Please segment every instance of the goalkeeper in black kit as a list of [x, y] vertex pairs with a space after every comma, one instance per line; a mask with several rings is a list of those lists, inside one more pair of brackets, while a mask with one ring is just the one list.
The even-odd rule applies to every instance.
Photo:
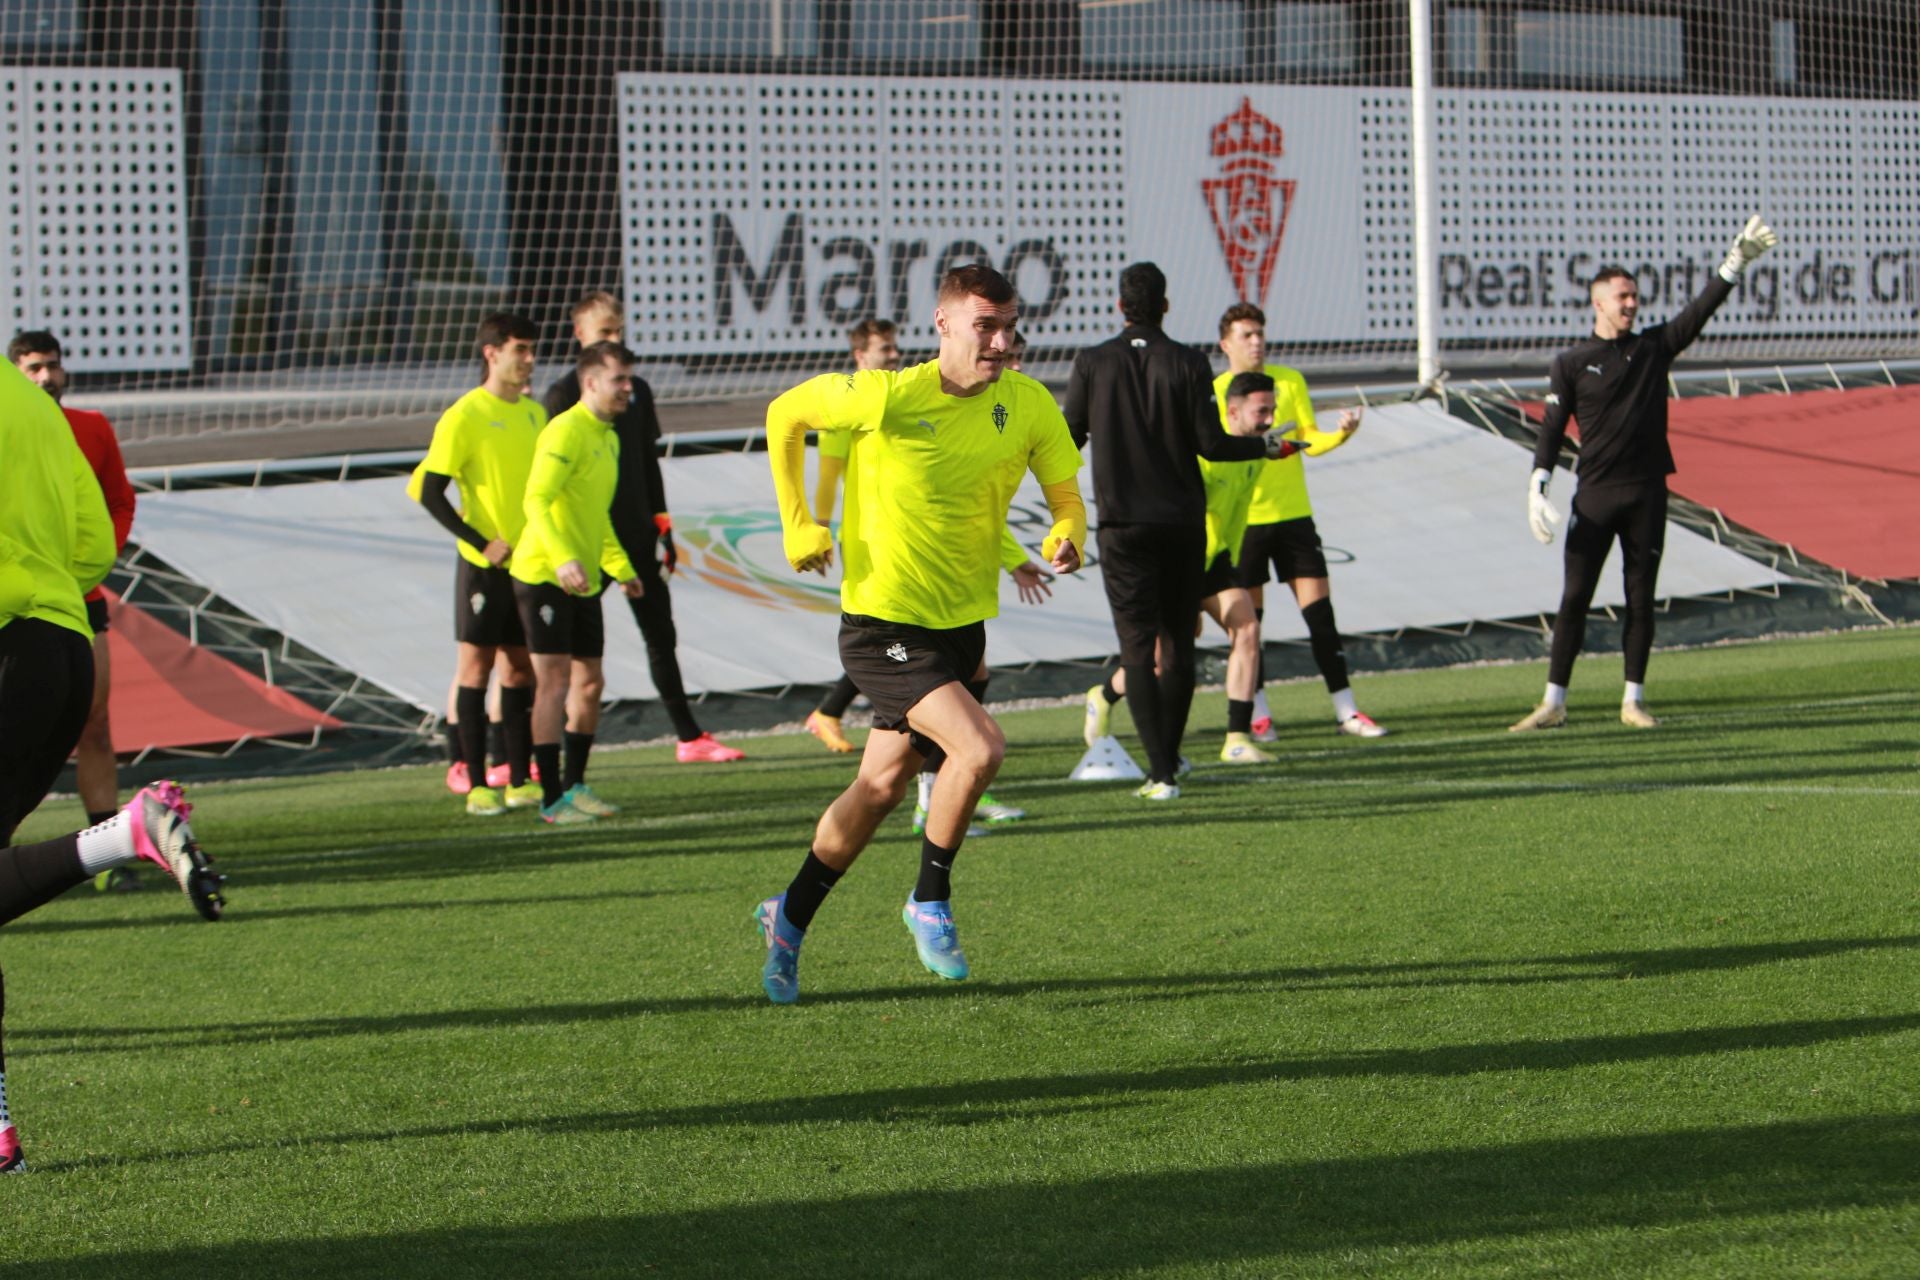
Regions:
[[1634, 332], [1640, 299], [1634, 275], [1616, 265], [1600, 269], [1589, 286], [1596, 320], [1592, 336], [1554, 358], [1549, 392], [1528, 489], [1528, 520], [1535, 538], [1550, 544], [1561, 515], [1546, 501], [1552, 470], [1570, 417], [1579, 422], [1581, 446], [1564, 554], [1564, 586], [1552, 637], [1549, 677], [1543, 702], [1511, 729], [1517, 731], [1557, 728], [1567, 724], [1565, 701], [1573, 663], [1583, 644], [1586, 616], [1610, 547], [1617, 538], [1621, 547], [1626, 605], [1623, 643], [1625, 684], [1620, 719], [1631, 728], [1653, 728], [1658, 722], [1645, 708], [1644, 684], [1654, 631], [1655, 585], [1664, 542], [1668, 494], [1666, 478], [1676, 470], [1668, 440], [1667, 377], [1672, 364], [1732, 292], [1746, 266], [1777, 243], [1777, 237], [1756, 215], [1745, 224], [1707, 287], [1669, 322]]

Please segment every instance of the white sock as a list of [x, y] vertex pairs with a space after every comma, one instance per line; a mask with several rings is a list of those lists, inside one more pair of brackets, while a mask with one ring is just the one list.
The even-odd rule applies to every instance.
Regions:
[[1644, 684], [1636, 682], [1626, 682], [1624, 688], [1623, 703], [1644, 703]]
[[918, 775], [918, 807], [923, 810], [930, 810], [934, 787], [937, 779], [937, 772], [930, 772], [924, 771]]
[[1252, 700], [1253, 706], [1253, 720], [1259, 720], [1264, 719], [1271, 720], [1271, 715], [1266, 695], [1263, 687], [1256, 690]]
[[83, 869], [90, 875], [129, 863], [136, 858], [132, 824], [135, 816], [129, 811], [124, 809], [108, 820], [79, 832], [77, 839], [78, 855]]
[[1552, 683], [1547, 683], [1543, 703], [1546, 707], [1561, 707], [1565, 705], [1567, 690], [1566, 686]]
[[1343, 722], [1358, 714], [1357, 704], [1350, 687], [1332, 693], [1331, 697], [1338, 722]]

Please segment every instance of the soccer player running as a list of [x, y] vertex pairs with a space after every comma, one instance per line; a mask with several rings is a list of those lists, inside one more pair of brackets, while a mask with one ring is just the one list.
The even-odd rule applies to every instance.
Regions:
[[1611, 544], [1620, 543], [1625, 593], [1623, 724], [1650, 729], [1659, 723], [1645, 708], [1644, 683], [1655, 629], [1655, 586], [1664, 543], [1668, 497], [1666, 477], [1676, 470], [1668, 440], [1667, 376], [1674, 359], [1696, 338], [1751, 263], [1779, 241], [1756, 214], [1737, 234], [1722, 263], [1701, 293], [1668, 322], [1635, 333], [1640, 298], [1633, 274], [1615, 265], [1601, 268], [1589, 285], [1595, 320], [1592, 336], [1553, 358], [1545, 413], [1528, 485], [1528, 521], [1536, 540], [1549, 545], [1561, 516], [1547, 501], [1547, 489], [1570, 416], [1581, 427], [1577, 482], [1564, 552], [1563, 592], [1553, 630], [1548, 681], [1542, 703], [1510, 729], [1515, 732], [1557, 728], [1567, 724], [1566, 695], [1574, 661], [1583, 644], [1587, 613]]
[[[456, 701], [458, 735], [470, 785], [465, 802], [468, 815], [487, 817], [541, 803], [541, 786], [530, 781], [530, 725], [534, 678], [506, 564], [517, 548], [525, 522], [523, 499], [536, 441], [547, 420], [543, 409], [524, 390], [533, 374], [536, 330], [529, 320], [510, 313], [494, 313], [483, 320], [477, 335], [485, 381], [453, 404], [437, 421], [426, 457], [413, 473], [407, 492], [456, 538], [459, 556], [455, 581]], [[486, 783], [487, 691], [490, 670], [503, 655], [501, 702], [510, 768], [509, 784], [504, 793]], [[457, 481], [463, 506], [456, 511], [445, 492]]]
[[[1270, 577], [1288, 585], [1307, 626], [1310, 650], [1330, 696], [1339, 733], [1370, 740], [1388, 733], [1357, 707], [1334, 612], [1329, 571], [1310, 505], [1304, 464], [1298, 455], [1269, 461], [1261, 472], [1252, 502], [1241, 557], [1236, 566], [1236, 582], [1250, 592], [1257, 632], [1264, 615], [1264, 588]], [[1276, 388], [1275, 420], [1285, 428], [1274, 433], [1297, 443], [1308, 456], [1320, 456], [1344, 445], [1358, 429], [1362, 418], [1359, 409], [1344, 410], [1333, 433], [1317, 429], [1307, 382], [1297, 370], [1265, 362], [1264, 314], [1253, 304], [1239, 303], [1225, 310], [1219, 324], [1220, 344], [1230, 367], [1214, 381], [1224, 415], [1228, 382], [1242, 372], [1259, 371], [1274, 379]], [[1256, 676], [1252, 728], [1256, 741], [1271, 741], [1275, 736], [1266, 704], [1263, 666]]]
[[[135, 514], [136, 500], [111, 423], [100, 413], [68, 406], [63, 400], [70, 382], [61, 345], [54, 335], [43, 330], [19, 333], [9, 345], [9, 360], [58, 403], [100, 486], [112, 524], [116, 554], [126, 546]], [[108, 820], [118, 809], [117, 765], [109, 712], [111, 672], [107, 603], [103, 589], [97, 585], [84, 596], [88, 623], [93, 633], [94, 684], [92, 704], [75, 753], [76, 785], [90, 825]], [[133, 884], [131, 867], [103, 874], [96, 882], [99, 888]]]
[[[726, 763], [744, 759], [745, 752], [714, 739], [694, 719], [677, 658], [677, 637], [668, 582], [678, 563], [658, 449], [662, 432], [650, 385], [634, 373], [630, 401], [611, 422], [620, 444], [618, 477], [611, 514], [614, 535], [640, 574], [640, 590], [627, 593], [627, 601], [644, 640], [652, 681], [677, 734], [676, 760], [681, 763]], [[608, 292], [595, 292], [577, 302], [570, 317], [580, 350], [602, 343], [621, 343], [623, 330], [619, 299]], [[550, 418], [556, 418], [579, 402], [582, 387], [578, 370], [571, 369], [547, 390], [543, 403]], [[570, 720], [567, 731], [569, 777], [578, 784], [594, 731]], [[582, 767], [577, 777], [571, 763], [577, 750]], [[597, 728], [598, 694], [594, 694], [592, 717]]]
[[[612, 514], [622, 442], [612, 423], [631, 405], [634, 353], [614, 341], [588, 345], [576, 362], [580, 401], [552, 420], [540, 434], [524, 497], [525, 531], [509, 570], [536, 674], [533, 739], [543, 792], [541, 817], [551, 825], [577, 824], [612, 815], [618, 808], [597, 797], [585, 781], [587, 757], [598, 722], [603, 688], [604, 625], [601, 600], [603, 570], [633, 600], [644, 590], [635, 567], [613, 532]], [[564, 773], [560, 757], [563, 731], [572, 726]]]
[[979, 668], [985, 645], [984, 621], [997, 613], [1001, 539], [1009, 506], [1024, 471], [1040, 481], [1054, 522], [1041, 550], [1056, 573], [1078, 570], [1086, 515], [1076, 479], [1080, 458], [1051, 394], [1032, 378], [1002, 372], [1018, 304], [1012, 283], [992, 268], [976, 263], [950, 271], [941, 280], [934, 320], [940, 338], [937, 359], [907, 369], [821, 375], [790, 389], [768, 407], [769, 452], [789, 563], [798, 571], [825, 572], [833, 556], [834, 535], [811, 516], [803, 491], [805, 434], [811, 431], [859, 433], [841, 537], [845, 555], [840, 643], [843, 665], [875, 707], [857, 778], [823, 814], [804, 862], [785, 892], [760, 903], [755, 915], [768, 951], [762, 986], [776, 1004], [797, 1000], [799, 948], [826, 894], [867, 846], [935, 745], [947, 752], [922, 841], [919, 877], [901, 913], [924, 966], [941, 978], [963, 980], [970, 971], [953, 922], [950, 873], [970, 816], [1004, 759], [1005, 736], [964, 684]]
[[[818, 471], [813, 502], [814, 521], [829, 527], [837, 504], [840, 484], [847, 468], [853, 437], [851, 432], [825, 432], [817, 437]], [[893, 321], [870, 317], [852, 326], [848, 335], [855, 370], [899, 370], [903, 358], [897, 344], [897, 328]], [[806, 719], [805, 728], [833, 753], [852, 753], [856, 745], [844, 735], [841, 720], [859, 691], [845, 671]]]
[[[1082, 351], [1073, 364], [1065, 412], [1076, 445], [1092, 440], [1102, 573], [1120, 644], [1126, 698], [1149, 762], [1148, 778], [1135, 794], [1152, 801], [1177, 800], [1180, 750], [1194, 690], [1194, 623], [1200, 611], [1206, 560], [1206, 499], [1198, 460], [1247, 461], [1268, 456], [1282, 441], [1232, 438], [1223, 431], [1211, 389], [1212, 371], [1204, 357], [1167, 336], [1160, 325], [1168, 307], [1165, 276], [1153, 263], [1136, 263], [1121, 272], [1119, 306], [1127, 326], [1117, 337]], [[1155, 643], [1164, 643], [1163, 668], [1155, 674]]]
[[[0, 924], [11, 921], [99, 874], [144, 858], [168, 872], [203, 918], [218, 920], [224, 905], [218, 878], [187, 824], [188, 807], [177, 784], [163, 782], [138, 790], [125, 808], [83, 831], [34, 845], [12, 846], [11, 839], [20, 821], [42, 801], [80, 737], [93, 701], [93, 652], [83, 595], [102, 582], [115, 560], [114, 529], [98, 481], [53, 401], [10, 363], [0, 369], [0, 559], [0, 846]], [[3, 1030], [0, 1026], [0, 1173], [19, 1173], [26, 1167], [7, 1103]], [[4, 1018], [4, 979], [0, 977], [0, 1018]]]

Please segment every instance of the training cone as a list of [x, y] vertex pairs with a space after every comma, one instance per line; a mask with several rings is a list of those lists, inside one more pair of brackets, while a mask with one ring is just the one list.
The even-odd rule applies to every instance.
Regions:
[[1070, 775], [1073, 781], [1120, 781], [1144, 779], [1145, 773], [1114, 736], [1109, 735], [1098, 739], [1085, 753]]

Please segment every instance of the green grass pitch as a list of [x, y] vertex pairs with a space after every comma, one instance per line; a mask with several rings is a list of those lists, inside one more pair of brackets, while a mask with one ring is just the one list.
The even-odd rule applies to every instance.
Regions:
[[[956, 912], [975, 978], [943, 984], [921, 970], [898, 917], [918, 851], [903, 811], [828, 901], [806, 943], [801, 1004], [774, 1009], [760, 995], [752, 905], [787, 883], [822, 807], [853, 769], [806, 737], [755, 740], [743, 766], [676, 766], [663, 748], [601, 754], [594, 781], [627, 812], [589, 830], [541, 830], [525, 815], [467, 820], [430, 768], [196, 787], [196, 828], [231, 876], [228, 920], [201, 924], [173, 892], [75, 893], [3, 930], [9, 1094], [33, 1172], [0, 1181], [0, 1276], [152, 1276], [1910, 1276], [1920, 1274], [1920, 631], [1889, 630], [1657, 656], [1649, 696], [1663, 727], [1639, 734], [1617, 724], [1618, 658], [1582, 663], [1567, 731], [1522, 737], [1502, 731], [1538, 697], [1540, 665], [1360, 678], [1360, 701], [1394, 736], [1371, 744], [1336, 737], [1317, 684], [1274, 689], [1281, 763], [1242, 771], [1216, 765], [1224, 703], [1201, 697], [1189, 746], [1201, 767], [1176, 805], [1148, 806], [1119, 786], [1064, 781], [1080, 750], [1077, 707], [1006, 715], [1011, 754], [995, 793], [1032, 811], [1025, 825], [968, 843], [956, 866]], [[64, 800], [33, 817], [24, 839], [72, 828], [78, 806]]]

